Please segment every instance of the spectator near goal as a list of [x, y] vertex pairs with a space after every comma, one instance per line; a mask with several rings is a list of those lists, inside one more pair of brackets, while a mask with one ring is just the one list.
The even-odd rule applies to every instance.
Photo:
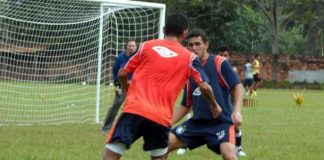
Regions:
[[[130, 58], [135, 52], [137, 48], [136, 42], [135, 38], [130, 38], [127, 43], [126, 47], [126, 51], [123, 52], [118, 55], [115, 62], [113, 66], [113, 73], [112, 71], [115, 89], [115, 98], [111, 107], [109, 107], [109, 109], [107, 113], [103, 128], [102, 129], [103, 132], [107, 132], [111, 127], [113, 121], [117, 113], [125, 98], [125, 95], [122, 93], [120, 84], [117, 76], [119, 69], [123, 67], [128, 61]], [[128, 78], [129, 81], [131, 79], [131, 75], [129, 75]]]

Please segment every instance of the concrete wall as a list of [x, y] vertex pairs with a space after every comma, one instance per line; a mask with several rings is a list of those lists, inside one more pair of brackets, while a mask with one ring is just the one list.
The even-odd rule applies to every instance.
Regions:
[[288, 80], [291, 82], [297, 82], [295, 81], [301, 82], [306, 81], [311, 83], [316, 81], [317, 82], [324, 83], [324, 70], [309, 71], [305, 71], [293, 70], [288, 72]]
[[[277, 59], [278, 68], [277, 75], [277, 81], [288, 81], [292, 82], [297, 81], [303, 81], [305, 80], [309, 82], [313, 82], [315, 80], [318, 82], [324, 83], [324, 56], [299, 56], [279, 55]], [[260, 54], [261, 58], [260, 57], [261, 69], [261, 75], [263, 79], [268, 80], [273, 80], [274, 74], [273, 69], [273, 59], [272, 55], [266, 54]], [[249, 54], [232, 53], [230, 61], [237, 68], [241, 79], [244, 79], [244, 70], [243, 66], [247, 58], [254, 59], [252, 58], [255, 55]]]

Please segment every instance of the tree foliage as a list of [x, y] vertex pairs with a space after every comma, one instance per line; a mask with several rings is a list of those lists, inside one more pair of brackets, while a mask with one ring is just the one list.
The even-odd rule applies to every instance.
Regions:
[[211, 41], [211, 50], [214, 51], [221, 45], [226, 45], [230, 47], [235, 51], [240, 53], [253, 52], [273, 54], [319, 54], [323, 52], [324, 34], [324, 0], [291, 0], [287, 1], [273, 0], [238, 0], [234, 1], [220, 0], [210, 1], [212, 0], [193, 0], [189, 1], [185, 0], [150, 0], [153, 2], [165, 3], [167, 6], [167, 13], [178, 12], [184, 12], [189, 18], [191, 23], [191, 27], [198, 27], [204, 29], [208, 34]]

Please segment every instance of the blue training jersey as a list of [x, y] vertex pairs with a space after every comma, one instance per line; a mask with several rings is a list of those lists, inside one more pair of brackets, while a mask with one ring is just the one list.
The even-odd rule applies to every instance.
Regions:
[[[118, 73], [119, 69], [124, 67], [126, 63], [127, 63], [132, 55], [130, 56], [126, 56], [128, 55], [124, 52], [121, 52], [117, 57], [115, 63], [114, 63], [112, 71], [113, 75], [114, 84], [118, 83], [119, 81], [118, 77]], [[128, 78], [130, 80], [131, 78], [131, 74]]]
[[[233, 71], [232, 66], [224, 57], [212, 55], [210, 54], [207, 60], [203, 65], [206, 73], [209, 79], [210, 84], [213, 90], [216, 100], [222, 109], [222, 113], [220, 115], [216, 120], [227, 122], [231, 122], [232, 124], [231, 116], [233, 109], [231, 97], [231, 89], [241, 82], [240, 81], [236, 73]], [[192, 79], [190, 79], [185, 86], [182, 100], [181, 105], [189, 107], [193, 106], [193, 115], [192, 120], [214, 120], [211, 112], [210, 105], [207, 99], [202, 95], [198, 86], [194, 83]], [[219, 66], [216, 68], [217, 64]]]

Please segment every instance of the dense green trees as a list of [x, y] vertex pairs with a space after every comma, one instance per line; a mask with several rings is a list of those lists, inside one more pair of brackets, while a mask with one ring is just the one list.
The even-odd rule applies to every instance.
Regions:
[[215, 51], [219, 46], [224, 45], [230, 46], [234, 51], [242, 53], [249, 53], [253, 52], [269, 54], [314, 55], [323, 55], [324, 31], [324, 0], [290, 0], [286, 1], [274, 0], [232, 0], [234, 1], [222, 0], [148, 0], [146, 1], [164, 3], [167, 5], [167, 14], [177, 11], [185, 13], [190, 19], [192, 27], [198, 27], [204, 29], [208, 34], [212, 43], [211, 50]]

